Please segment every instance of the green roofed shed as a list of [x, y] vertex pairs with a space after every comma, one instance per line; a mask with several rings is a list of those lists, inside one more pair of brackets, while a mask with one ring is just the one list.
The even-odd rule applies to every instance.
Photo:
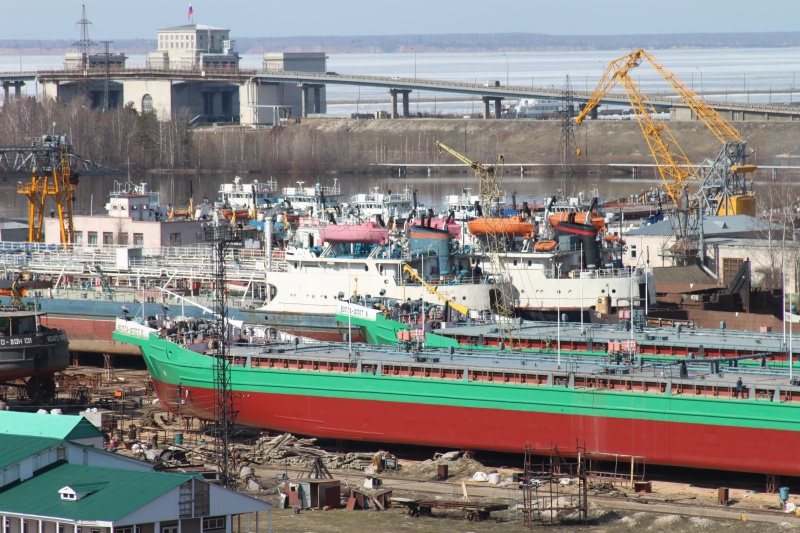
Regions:
[[20, 435], [51, 438], [88, 443], [99, 438], [102, 445], [103, 432], [81, 415], [57, 415], [8, 411], [0, 411], [0, 434]]
[[61, 439], [38, 437], [34, 437], [23, 435], [3, 435], [0, 439], [0, 471], [7, 467], [16, 463], [26, 458], [39, 453], [47, 449], [58, 446], [63, 442]]
[[[64, 464], [43, 472], [24, 482], [0, 492], [0, 514], [11, 513], [30, 516], [51, 517], [75, 521], [95, 521], [109, 524], [116, 523], [192, 479], [193, 475], [115, 469], [111, 468], [89, 467], [81, 465]], [[82, 497], [69, 499], [64, 497], [64, 493], [80, 493]]]

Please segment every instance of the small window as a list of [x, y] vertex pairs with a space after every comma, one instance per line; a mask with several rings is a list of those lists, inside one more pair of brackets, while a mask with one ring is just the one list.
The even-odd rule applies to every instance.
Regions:
[[153, 100], [151, 95], [147, 94], [145, 94], [142, 98], [142, 112], [149, 112], [153, 111]]
[[83, 238], [83, 232], [81, 231], [76, 231], [74, 234], [74, 244], [80, 244], [82, 245], [84, 241]]
[[630, 257], [632, 258], [636, 258], [637, 256], [637, 254], [636, 245], [631, 245], [630, 248]]
[[129, 235], [126, 233], [122, 233], [122, 232], [117, 234], [117, 243], [120, 245], [128, 245], [129, 241]]
[[134, 240], [133, 244], [137, 247], [143, 247], [144, 243], [143, 234], [141, 233], [134, 233], [133, 236]]
[[210, 530], [225, 529], [226, 525], [226, 520], [224, 516], [214, 517], [203, 518], [203, 530]]
[[181, 233], [171, 233], [169, 237], [170, 246], [181, 246]]
[[88, 244], [91, 246], [97, 246], [98, 244], [98, 233], [96, 232], [92, 231], [88, 232]]
[[114, 234], [111, 232], [103, 232], [103, 245], [113, 245], [114, 243]]

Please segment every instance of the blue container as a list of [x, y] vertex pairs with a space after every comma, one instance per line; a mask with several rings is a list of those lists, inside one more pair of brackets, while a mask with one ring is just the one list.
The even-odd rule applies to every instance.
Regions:
[[[174, 440], [175, 444], [179, 446], [183, 444], [183, 437], [182, 433], [175, 433], [174, 436]], [[787, 495], [788, 493], [788, 487], [787, 490]]]
[[779, 490], [780, 499], [783, 501], [787, 501], [789, 498], [789, 487], [780, 487]]

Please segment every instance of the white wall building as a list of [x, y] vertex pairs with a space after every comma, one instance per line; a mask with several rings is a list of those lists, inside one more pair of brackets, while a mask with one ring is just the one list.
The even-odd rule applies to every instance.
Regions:
[[230, 29], [197, 24], [181, 25], [157, 30], [158, 42], [158, 50], [148, 55], [148, 68], [173, 69], [206, 69], [211, 68], [237, 70], [239, 66], [240, 57], [235, 50], [235, 41], [230, 40]]
[[[302, 87], [295, 83], [260, 83], [256, 80], [248, 82], [241, 86], [239, 98], [241, 105], [240, 120], [242, 124], [277, 124], [283, 119], [303, 117], [303, 100], [305, 97], [307, 114], [326, 114], [326, 87], [321, 84], [313, 84]], [[263, 70], [267, 73], [300, 72], [325, 73], [327, 56], [323, 53], [264, 53]]]

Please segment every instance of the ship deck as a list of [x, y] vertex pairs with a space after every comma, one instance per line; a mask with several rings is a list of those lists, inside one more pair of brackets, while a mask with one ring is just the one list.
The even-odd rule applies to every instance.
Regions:
[[[609, 348], [619, 342], [623, 350], [628, 347], [634, 347], [639, 354], [655, 356], [720, 357], [732, 357], [761, 354], [780, 360], [786, 360], [789, 341], [788, 333], [785, 342], [782, 333], [762, 333], [746, 331], [652, 327], [634, 327], [631, 332], [626, 322], [614, 325], [566, 322], [539, 322], [523, 321], [519, 328], [519, 341], [524, 347], [556, 350], [559, 336], [561, 340], [561, 349], [565, 351], [583, 350], [618, 351]], [[475, 324], [449, 326], [434, 333], [456, 339], [465, 347], [481, 343], [485, 346], [496, 346], [503, 337], [498, 324]], [[793, 334], [792, 351], [796, 355], [800, 350], [800, 335]]]
[[785, 364], [770, 363], [763, 367], [734, 366], [735, 361], [710, 358], [679, 361], [663, 361], [641, 358], [633, 362], [616, 362], [612, 359], [558, 353], [526, 354], [420, 350], [399, 351], [358, 344], [348, 345], [319, 343], [294, 347], [276, 346], [238, 346], [230, 348], [230, 361], [235, 366], [302, 371], [413, 377], [420, 379], [454, 380], [528, 386], [560, 386], [576, 389], [647, 393], [669, 395], [686, 395], [759, 401], [800, 403], [800, 382]]

